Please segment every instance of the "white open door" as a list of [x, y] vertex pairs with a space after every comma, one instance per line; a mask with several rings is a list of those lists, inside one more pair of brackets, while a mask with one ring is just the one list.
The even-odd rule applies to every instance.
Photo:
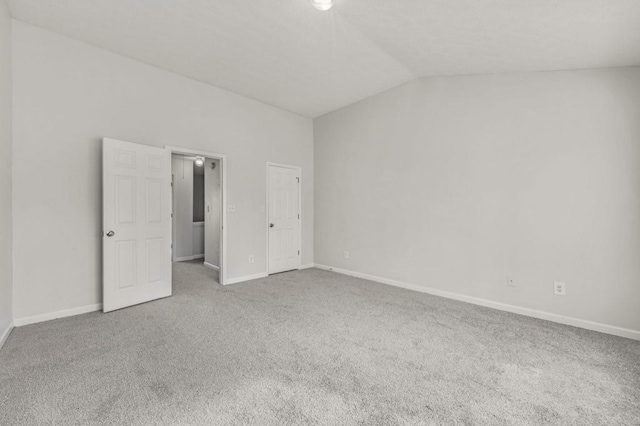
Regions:
[[103, 142], [103, 311], [107, 312], [171, 295], [172, 291], [171, 236], [171, 155], [169, 150], [105, 138]]
[[269, 257], [268, 262], [268, 273], [272, 274], [297, 269], [301, 266], [300, 248], [301, 244], [300, 209], [300, 169], [295, 167], [267, 164], [268, 184], [268, 251]]

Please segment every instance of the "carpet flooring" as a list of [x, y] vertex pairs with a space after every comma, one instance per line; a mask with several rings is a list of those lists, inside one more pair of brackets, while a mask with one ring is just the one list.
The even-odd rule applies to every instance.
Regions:
[[194, 262], [174, 265], [174, 297], [106, 314], [94, 313], [16, 328], [0, 352], [0, 425], [295, 425], [300, 424], [345, 425], [640, 425], [640, 342], [515, 315], [315, 269], [303, 270], [225, 287], [215, 284], [216, 273]]

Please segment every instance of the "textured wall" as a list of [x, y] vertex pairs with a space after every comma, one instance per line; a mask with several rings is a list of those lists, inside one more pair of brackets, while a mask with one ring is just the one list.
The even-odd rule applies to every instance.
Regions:
[[[640, 67], [603, 70], [554, 72], [420, 79], [315, 120], [315, 259], [317, 263], [456, 293], [640, 331], [640, 101]], [[553, 294], [553, 281], [567, 282], [567, 296], [560, 297]], [[507, 287], [507, 275], [515, 279], [516, 287]], [[344, 250], [350, 251], [350, 260], [343, 259]]]
[[4, 1], [0, 1], [0, 340], [4, 334], [12, 319], [12, 171], [12, 60], [11, 31], [12, 21], [7, 7]]
[[[106, 136], [160, 147], [170, 145], [227, 154], [228, 203], [236, 206], [236, 212], [228, 214], [228, 279], [261, 273], [266, 270], [265, 217], [259, 208], [266, 203], [265, 167], [267, 161], [295, 164], [303, 167], [303, 264], [313, 260], [313, 127], [312, 120], [153, 67], [17, 21], [14, 26], [14, 165], [14, 206], [20, 213], [14, 222], [14, 274], [15, 318], [101, 303], [101, 138]], [[255, 255], [255, 264], [247, 263], [250, 254]]]

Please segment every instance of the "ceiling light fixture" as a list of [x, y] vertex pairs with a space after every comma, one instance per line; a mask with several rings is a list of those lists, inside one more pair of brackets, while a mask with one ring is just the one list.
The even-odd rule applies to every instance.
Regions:
[[326, 11], [330, 9], [334, 5], [335, 1], [336, 0], [311, 0], [312, 5], [317, 9], [321, 11]]
[[197, 167], [202, 167], [204, 165], [204, 161], [205, 161], [204, 157], [196, 157], [194, 161], [194, 162]]

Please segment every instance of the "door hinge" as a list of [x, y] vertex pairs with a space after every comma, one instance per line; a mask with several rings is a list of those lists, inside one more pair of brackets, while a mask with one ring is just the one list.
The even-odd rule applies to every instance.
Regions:
[[296, 177], [298, 184], [300, 183], [300, 177]]
[[300, 214], [298, 214], [298, 219], [300, 219]]
[[298, 257], [300, 255], [300, 251], [298, 249]]

